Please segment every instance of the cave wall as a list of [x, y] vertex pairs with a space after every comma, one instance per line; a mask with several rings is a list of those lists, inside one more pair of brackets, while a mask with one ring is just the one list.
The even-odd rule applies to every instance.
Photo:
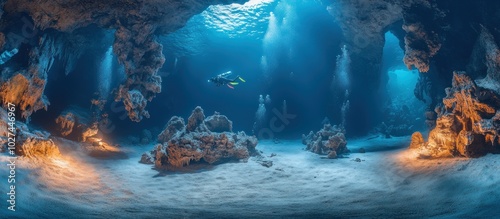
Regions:
[[[415, 68], [419, 70], [420, 76], [419, 80], [415, 87], [415, 97], [427, 104], [426, 123], [430, 128], [434, 127], [437, 115], [434, 109], [440, 103], [445, 95], [445, 88], [451, 86], [453, 71], [465, 71], [474, 78], [480, 78], [486, 75], [486, 67], [484, 45], [477, 43], [479, 34], [485, 30], [491, 33], [491, 38], [498, 43], [500, 33], [497, 28], [500, 24], [500, 2], [483, 0], [478, 1], [422, 0], [397, 1], [393, 0], [347, 0], [333, 1], [325, 0], [333, 17], [339, 22], [344, 34], [344, 40], [351, 49], [352, 73], [351, 109], [362, 108], [356, 112], [352, 112], [348, 122], [358, 127], [365, 125], [372, 125], [375, 121], [370, 122], [370, 118], [377, 118], [377, 110], [380, 106], [380, 98], [376, 92], [367, 92], [376, 90], [381, 81], [380, 64], [382, 47], [384, 42], [383, 35], [386, 31], [391, 31], [400, 41], [405, 53], [403, 61], [409, 69]], [[353, 116], [358, 117], [362, 114], [369, 118], [358, 121]], [[372, 124], [365, 124], [364, 120]]]
[[[69, 33], [92, 24], [105, 29], [116, 29], [113, 51], [125, 68], [127, 79], [120, 85], [115, 100], [123, 102], [131, 120], [138, 121], [145, 117], [150, 117], [146, 109], [147, 103], [153, 99], [157, 93], [161, 92], [161, 78], [156, 74], [165, 61], [162, 51], [162, 46], [157, 41], [157, 36], [170, 33], [182, 27], [190, 17], [203, 11], [210, 5], [215, 4], [243, 3], [248, 0], [219, 0], [215, 1], [199, 0], [156, 0], [152, 1], [138, 0], [83, 1], [75, 0], [34, 0], [2, 0], [4, 14], [0, 27], [0, 45], [4, 41], [11, 44], [0, 48], [0, 52], [4, 51], [5, 47], [16, 48], [29, 42], [30, 58], [28, 65], [15, 69], [9, 70], [9, 74], [2, 73], [2, 89], [0, 93], [5, 105], [6, 97], [13, 96], [12, 90], [16, 91], [16, 97], [8, 100], [19, 104], [24, 117], [28, 117], [35, 111], [47, 107], [48, 101], [43, 94], [46, 83], [47, 72], [53, 62], [53, 54], [60, 52], [64, 58], [75, 51], [64, 51], [63, 43], [55, 43], [59, 34]], [[9, 30], [15, 27], [19, 17], [29, 21], [22, 25], [21, 36], [23, 40], [19, 41], [9, 39]], [[78, 59], [78, 53], [71, 57], [67, 61]], [[25, 80], [23, 83], [12, 83], [13, 80]], [[25, 37], [28, 29], [33, 36]], [[2, 35], [6, 35], [6, 39], [2, 40]], [[81, 47], [76, 50], [81, 51]], [[3, 70], [8, 69], [4, 66]]]
[[388, 27], [402, 19], [402, 9], [400, 5], [387, 1], [382, 1], [360, 0], [355, 1], [347, 0], [342, 0], [338, 1], [332, 1], [328, 7], [329, 12], [340, 26], [343, 32], [343, 38], [351, 59], [350, 82], [350, 110], [347, 120], [347, 133], [353, 133], [354, 132], [360, 135], [365, 134], [376, 125], [380, 123], [380, 116], [383, 106], [383, 102], [380, 97], [380, 89], [383, 85], [381, 76], [382, 64], [382, 53], [385, 42], [384, 35]]

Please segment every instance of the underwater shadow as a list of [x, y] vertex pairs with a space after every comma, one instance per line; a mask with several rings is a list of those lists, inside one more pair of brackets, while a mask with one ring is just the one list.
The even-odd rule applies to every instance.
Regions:
[[411, 142], [411, 137], [395, 137], [384, 139], [380, 138], [378, 135], [374, 137], [365, 139], [360, 139], [352, 140], [348, 141], [348, 147], [352, 153], [363, 153], [359, 150], [361, 149], [365, 152], [380, 152], [396, 150], [403, 149], [407, 148]]

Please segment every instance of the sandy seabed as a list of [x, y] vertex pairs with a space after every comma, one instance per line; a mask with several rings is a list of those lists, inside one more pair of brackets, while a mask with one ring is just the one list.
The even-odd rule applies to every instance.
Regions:
[[[7, 211], [7, 202], [2, 201], [0, 218], [71, 218], [354, 218], [420, 218], [425, 217], [448, 218], [493, 218], [500, 215], [500, 155], [489, 155], [476, 159], [464, 159], [416, 160], [405, 148], [409, 143], [409, 137], [387, 139], [362, 139], [348, 141], [348, 147], [354, 152], [365, 147], [366, 153], [353, 153], [344, 158], [330, 160], [304, 150], [300, 141], [288, 141], [277, 144], [268, 141], [260, 142], [257, 148], [263, 152], [265, 159], [273, 161], [273, 166], [269, 168], [260, 165], [254, 157], [243, 163], [227, 163], [200, 170], [183, 173], [159, 172], [148, 165], [137, 163], [142, 153], [151, 149], [153, 145], [133, 146], [121, 146], [126, 156], [110, 159], [94, 158], [84, 155], [77, 143], [61, 140], [57, 141], [63, 155], [59, 158], [32, 160], [18, 159], [16, 178], [16, 212]], [[7, 156], [1, 155], [0, 190], [4, 195], [8, 190]], [[5, 194], [1, 200], [9, 198]], [[273, 152], [277, 156], [270, 157]]]

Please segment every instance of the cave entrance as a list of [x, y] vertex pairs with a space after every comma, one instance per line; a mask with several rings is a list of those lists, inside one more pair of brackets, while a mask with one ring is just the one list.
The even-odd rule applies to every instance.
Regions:
[[380, 131], [387, 136], [403, 136], [410, 135], [416, 131], [420, 131], [425, 129], [423, 116], [426, 108], [425, 104], [419, 101], [414, 95], [414, 89], [419, 77], [419, 72], [415, 69], [409, 70], [403, 62], [404, 52], [400, 45], [397, 37], [391, 32], [385, 33], [385, 44], [383, 49], [382, 68], [382, 74], [385, 79], [386, 101], [382, 116], [382, 123], [380, 126]]

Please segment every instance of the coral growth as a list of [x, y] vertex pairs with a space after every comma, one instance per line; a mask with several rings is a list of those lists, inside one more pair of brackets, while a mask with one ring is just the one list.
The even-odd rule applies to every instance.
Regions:
[[435, 128], [429, 134], [428, 142], [423, 142], [421, 135], [417, 133], [412, 136], [411, 148], [418, 150], [420, 157], [450, 157], [454, 156], [477, 157], [485, 155], [487, 153], [500, 153], [500, 139], [498, 134], [500, 130], [500, 114], [496, 109], [500, 109], [500, 95], [492, 90], [478, 86], [472, 79], [463, 72], [455, 72], [453, 78], [452, 87], [446, 90], [447, 95], [443, 100], [443, 105], [436, 108], [438, 115]]
[[[231, 130], [232, 122], [224, 116], [217, 113], [205, 119], [202, 107], [196, 107], [189, 118], [186, 126], [184, 120], [179, 117], [172, 117], [168, 123], [166, 128], [158, 137], [159, 144], [156, 145], [153, 151], [143, 154], [140, 163], [154, 164], [159, 168], [177, 168], [186, 166], [193, 162], [203, 161], [209, 164], [212, 164], [232, 159], [246, 159], [250, 156], [257, 153], [255, 149], [258, 142], [255, 136], [248, 136], [243, 132], [234, 133], [230, 131]], [[219, 130], [230, 130], [224, 131], [218, 132]]]
[[332, 159], [344, 153], [348, 153], [347, 144], [343, 129], [329, 124], [324, 124], [324, 128], [316, 133], [312, 131], [307, 135], [302, 135], [302, 144], [307, 145], [306, 149], [314, 153], [322, 155], [327, 155], [328, 158]]

